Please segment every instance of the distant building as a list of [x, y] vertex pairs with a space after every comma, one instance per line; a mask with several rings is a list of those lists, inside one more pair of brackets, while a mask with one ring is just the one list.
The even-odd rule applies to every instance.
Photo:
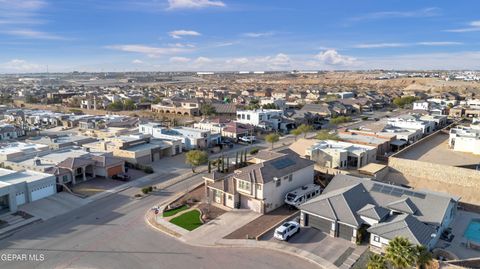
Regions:
[[283, 111], [275, 109], [260, 109], [256, 110], [243, 110], [237, 111], [237, 121], [240, 123], [252, 125], [263, 129], [272, 130], [280, 130], [281, 126]]

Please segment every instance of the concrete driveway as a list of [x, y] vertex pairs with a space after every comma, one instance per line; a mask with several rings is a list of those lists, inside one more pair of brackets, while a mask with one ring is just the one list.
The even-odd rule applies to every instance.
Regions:
[[84, 205], [88, 203], [86, 200], [65, 192], [61, 192], [54, 195], [29, 203], [20, 206], [18, 209], [36, 217], [46, 220], [51, 218], [71, 211]]
[[353, 252], [352, 247], [353, 249], [357, 246], [348, 241], [340, 238], [333, 238], [313, 228], [307, 227], [302, 227], [300, 232], [290, 238], [288, 242], [278, 240], [273, 238], [274, 228], [262, 238], [262, 240], [273, 241], [282, 244], [287, 244], [293, 247], [307, 251], [319, 256], [332, 263], [339, 263], [341, 258], [346, 254]]

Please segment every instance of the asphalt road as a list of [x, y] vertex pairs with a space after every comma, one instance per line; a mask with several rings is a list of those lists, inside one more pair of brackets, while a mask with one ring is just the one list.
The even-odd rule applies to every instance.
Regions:
[[[201, 181], [201, 174], [186, 181], [180, 183], [140, 200], [131, 200], [131, 196], [139, 191], [138, 188], [131, 188], [96, 201], [68, 213], [28, 227], [0, 241], [0, 268], [158, 268], [205, 268], [220, 269], [227, 268], [231, 269], [260, 268], [316, 268], [316, 266], [302, 259], [278, 252], [259, 249], [237, 248], [204, 248], [188, 246], [160, 232], [154, 230], [144, 222], [144, 214], [148, 209], [187, 187]], [[158, 183], [166, 178], [157, 178]], [[8, 256], [8, 254], [13, 254], [25, 256]], [[12, 261], [7, 261], [14, 258], [22, 260]]]

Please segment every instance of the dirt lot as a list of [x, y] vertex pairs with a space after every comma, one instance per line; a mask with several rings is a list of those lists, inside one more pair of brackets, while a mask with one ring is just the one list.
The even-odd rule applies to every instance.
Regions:
[[237, 230], [226, 236], [225, 239], [242, 239], [251, 238], [255, 238], [265, 232], [269, 230], [283, 220], [294, 214], [298, 214], [298, 210], [292, 210], [285, 207], [281, 207], [271, 212], [261, 216]]

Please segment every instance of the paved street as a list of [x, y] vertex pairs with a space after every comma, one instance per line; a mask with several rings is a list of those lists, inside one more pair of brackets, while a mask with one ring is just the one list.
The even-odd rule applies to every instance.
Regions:
[[[131, 200], [131, 196], [139, 191], [138, 188], [131, 188], [93, 202], [63, 215], [58, 216], [41, 223], [33, 225], [15, 234], [0, 241], [0, 255], [9, 253], [22, 254], [36, 254], [38, 259], [44, 254], [44, 261], [26, 261], [6, 262], [6, 255], [0, 256], [0, 268], [7, 268], [230, 268], [314, 268], [314, 265], [301, 259], [278, 252], [256, 249], [218, 248], [199, 248], [186, 245], [149, 227], [144, 221], [145, 210], [165, 199], [174, 193], [181, 191], [188, 185], [201, 181], [201, 175], [197, 175], [186, 182], [180, 183], [140, 200]], [[166, 180], [165, 176], [155, 179], [154, 184]]]

